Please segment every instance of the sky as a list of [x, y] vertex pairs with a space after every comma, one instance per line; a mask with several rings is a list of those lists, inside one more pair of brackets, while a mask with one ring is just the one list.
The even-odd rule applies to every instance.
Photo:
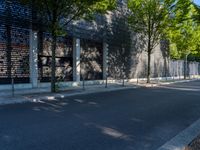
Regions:
[[195, 3], [199, 5], [200, 5], [200, 0], [194, 0]]

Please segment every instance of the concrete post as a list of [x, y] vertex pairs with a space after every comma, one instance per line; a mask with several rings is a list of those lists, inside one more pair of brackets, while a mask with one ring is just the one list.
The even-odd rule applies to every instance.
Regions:
[[31, 30], [30, 33], [30, 42], [29, 57], [30, 74], [30, 80], [33, 88], [39, 87], [38, 86], [38, 35], [37, 31], [35, 31]]
[[80, 40], [79, 38], [73, 38], [73, 81], [75, 81], [79, 82], [80, 80], [80, 57], [81, 53]]
[[105, 42], [103, 42], [103, 79], [106, 80], [108, 71], [108, 44]]

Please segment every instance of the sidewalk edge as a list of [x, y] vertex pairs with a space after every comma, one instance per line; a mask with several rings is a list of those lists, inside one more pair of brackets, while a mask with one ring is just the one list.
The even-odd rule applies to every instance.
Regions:
[[199, 119], [187, 128], [178, 134], [173, 138], [157, 149], [158, 150], [184, 150], [187, 145], [191, 142], [192, 142], [192, 140], [198, 136], [200, 132], [200, 119]]

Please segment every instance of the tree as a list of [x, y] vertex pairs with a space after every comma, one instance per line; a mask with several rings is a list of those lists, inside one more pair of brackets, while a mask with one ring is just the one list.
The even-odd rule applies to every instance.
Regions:
[[[58, 36], [63, 35], [65, 32], [64, 28], [69, 25], [72, 21], [83, 18], [84, 19], [94, 19], [94, 15], [99, 13], [102, 14], [114, 8], [116, 3], [116, 0], [32, 0], [32, 2], [33, 8], [37, 10], [37, 13], [42, 20], [47, 26], [48, 30], [51, 34], [52, 38], [52, 53], [51, 74], [51, 91], [55, 93], [55, 85], [56, 81], [55, 72], [56, 69], [55, 64], [55, 55], [57, 39]], [[21, 0], [23, 4], [29, 4], [31, 0]]]
[[165, 0], [161, 1], [157, 0], [128, 0], [128, 7], [130, 11], [129, 20], [130, 26], [133, 31], [140, 34], [144, 36], [145, 40], [144, 45], [145, 45], [148, 56], [147, 80], [147, 83], [150, 83], [150, 79], [151, 69], [150, 65], [151, 59], [151, 54], [156, 46], [159, 44], [161, 39], [165, 39], [165, 35], [164, 32], [168, 25], [168, 21], [170, 17], [170, 13], [172, 5], [175, 1], [176, 0]]
[[196, 23], [193, 19], [193, 16], [197, 16], [196, 15], [195, 9], [190, 0], [185, 0], [184, 2], [182, 1], [178, 1], [176, 4], [176, 9], [173, 19], [172, 17], [173, 26], [170, 27], [168, 31], [168, 37], [170, 41], [170, 54], [171, 58], [180, 59], [185, 59], [184, 79], [185, 77], [186, 79], [187, 71], [187, 59], [188, 55], [194, 55], [198, 54], [199, 49], [200, 35], [200, 27], [197, 22]]
[[193, 20], [197, 22], [198, 23], [200, 23], [200, 6], [194, 3], [191, 4], [193, 5], [195, 10], [195, 14], [192, 16]]

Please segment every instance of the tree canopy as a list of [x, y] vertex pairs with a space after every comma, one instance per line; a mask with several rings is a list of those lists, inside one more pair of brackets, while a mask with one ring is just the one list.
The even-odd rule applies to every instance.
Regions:
[[196, 17], [198, 13], [197, 12], [194, 5], [192, 4], [190, 0], [186, 0], [184, 1], [178, 0], [175, 7], [174, 15], [171, 19], [171, 22], [172, 26], [168, 27], [168, 37], [170, 41], [170, 52], [171, 58], [176, 59], [181, 59], [185, 58], [188, 54], [194, 55], [198, 54], [199, 49], [200, 35], [200, 27], [198, 22], [194, 21], [194, 15], [196, 19]]
[[63, 27], [67, 26], [70, 23], [75, 20], [82, 19], [80, 18], [87, 19], [94, 19], [94, 15], [98, 13], [99, 14], [103, 14], [110, 10], [114, 9], [116, 5], [116, 0], [30, 0], [22, 0], [20, 1], [24, 4], [29, 4], [31, 3], [33, 9], [36, 11], [37, 15], [41, 22], [47, 24], [48, 29], [51, 33], [53, 30], [57, 34], [63, 33], [64, 29]]
[[130, 11], [129, 21], [131, 29], [135, 32], [140, 34], [143, 35], [145, 40], [143, 42], [146, 48], [146, 49], [148, 56], [147, 81], [149, 84], [150, 80], [150, 76], [151, 70], [150, 66], [151, 58], [151, 52], [152, 54], [154, 48], [159, 44], [161, 39], [165, 39], [165, 30], [168, 26], [171, 13], [170, 13], [175, 2], [175, 0], [165, 0], [161, 1], [155, 0], [128, 0], [128, 7]]
[[[52, 37], [52, 52], [51, 73], [51, 91], [54, 92], [56, 91], [55, 85], [56, 81], [55, 72], [56, 68], [55, 63], [55, 53], [56, 49], [57, 37], [61, 35], [66, 32], [64, 28], [69, 25], [72, 21], [83, 18], [84, 19], [94, 19], [94, 15], [97, 14], [103, 14], [110, 10], [114, 9], [116, 4], [116, 0], [31, 0], [32, 7], [36, 12], [36, 13], [41, 20], [40, 21], [44, 24], [46, 24], [48, 31], [51, 33]], [[30, 0], [21, 0], [22, 3], [26, 5], [30, 4]]]

